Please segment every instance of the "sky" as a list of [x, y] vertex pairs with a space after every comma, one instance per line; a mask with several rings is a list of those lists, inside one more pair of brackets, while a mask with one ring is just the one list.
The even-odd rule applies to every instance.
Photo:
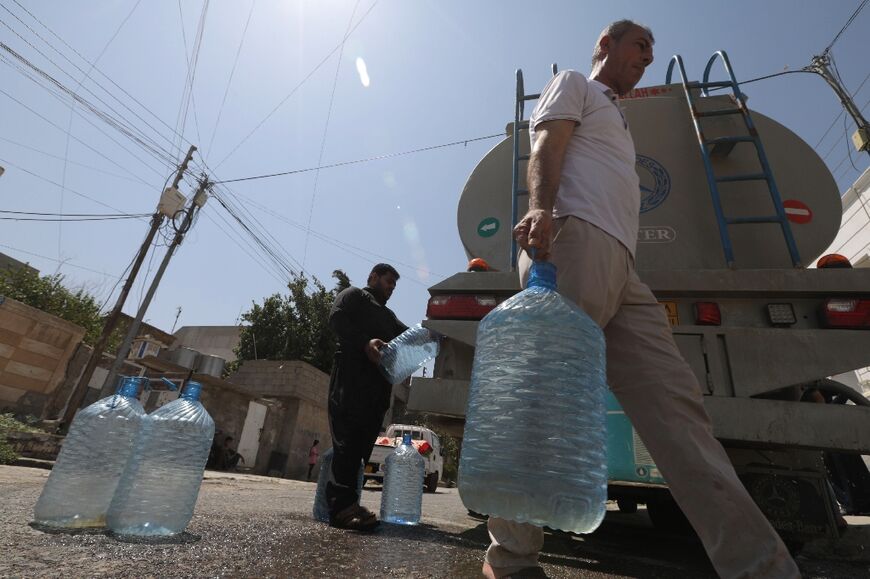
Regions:
[[[656, 57], [639, 86], [663, 84], [669, 56], [681, 53], [691, 77], [699, 78], [711, 53], [727, 50], [739, 81], [802, 67], [829, 45], [859, 5], [859, 0], [690, 2], [454, 0], [210, 0], [0, 0], [0, 42], [63, 85], [65, 93], [3, 49], [0, 55], [0, 211], [65, 214], [150, 214], [190, 143], [199, 148], [180, 190], [192, 194], [198, 173], [207, 167], [213, 181], [295, 171], [291, 175], [223, 184], [215, 190], [270, 250], [259, 246], [215, 198], [210, 199], [171, 262], [144, 319], [168, 332], [174, 325], [233, 325], [252, 303], [285, 289], [289, 266], [333, 287], [332, 270], [342, 269], [360, 286], [374, 262], [392, 262], [402, 275], [390, 305], [407, 325], [424, 319], [429, 286], [465, 268], [467, 260], [456, 229], [456, 206], [468, 174], [499, 138], [471, 140], [501, 134], [513, 115], [516, 69], [523, 68], [529, 93], [546, 83], [551, 63], [588, 73], [591, 50], [600, 30], [611, 21], [629, 17], [653, 28]], [[85, 287], [110, 309], [123, 274], [145, 236], [149, 222], [146, 218], [72, 222], [2, 220], [0, 251], [50, 274], [60, 272], [70, 287]], [[811, 74], [789, 74], [744, 85], [751, 108], [779, 121], [817, 149], [843, 192], [868, 167], [868, 155], [847, 154], [854, 125], [822, 78]], [[870, 114], [870, 37], [870, 8], [860, 12], [831, 48], [841, 77], [865, 115]], [[170, 231], [168, 224], [147, 257], [124, 311], [133, 315], [161, 260]], [[103, 121], [107, 113], [147, 137], [147, 147]], [[80, 103], [72, 108], [71, 91], [87, 101], [101, 116]], [[461, 141], [458, 145], [401, 155], [394, 154]]]

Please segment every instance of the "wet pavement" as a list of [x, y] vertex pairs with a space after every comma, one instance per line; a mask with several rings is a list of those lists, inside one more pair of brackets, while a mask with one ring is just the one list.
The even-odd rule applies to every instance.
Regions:
[[[424, 495], [423, 523], [413, 528], [382, 524], [377, 533], [367, 534], [339, 531], [311, 519], [310, 512], [315, 488], [313, 483], [244, 475], [207, 472], [194, 517], [185, 535], [170, 542], [123, 542], [104, 534], [47, 534], [29, 526], [33, 507], [49, 471], [0, 465], [0, 577], [44, 577], [61, 575], [76, 577], [316, 577], [477, 578], [488, 539], [484, 521], [469, 516], [454, 489], [440, 488], [437, 493]], [[557, 579], [580, 577], [706, 578], [715, 576], [700, 545], [693, 539], [657, 534], [642, 509], [632, 515], [610, 512], [597, 533], [584, 537], [558, 533], [548, 534], [541, 560], [549, 576]], [[870, 564], [799, 557], [798, 562], [806, 578], [870, 577]], [[372, 485], [364, 491], [363, 504], [378, 511], [381, 489]]]

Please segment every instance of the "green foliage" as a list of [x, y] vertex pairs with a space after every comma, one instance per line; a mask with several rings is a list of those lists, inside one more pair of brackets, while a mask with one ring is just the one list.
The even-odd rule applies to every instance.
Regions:
[[235, 350], [238, 362], [228, 366], [227, 373], [233, 372], [246, 360], [262, 359], [275, 360], [302, 360], [327, 373], [331, 371], [336, 345], [336, 338], [328, 323], [330, 310], [337, 294], [351, 285], [348, 276], [340, 270], [335, 270], [331, 276], [336, 280], [336, 287], [329, 291], [316, 277], [311, 281], [303, 275], [295, 275], [288, 285], [288, 295], [275, 294], [264, 299], [262, 304], [255, 303], [241, 318], [247, 325], [242, 328], [239, 346]]
[[[95, 298], [82, 288], [71, 290], [64, 286], [64, 276], [60, 274], [41, 276], [35, 270], [28, 268], [0, 268], [0, 294], [85, 328], [86, 333], [83, 339], [85, 343], [92, 345], [96, 342], [103, 328], [103, 319], [100, 313], [100, 307]], [[119, 335], [114, 335], [107, 350], [113, 351], [120, 342]]]
[[32, 421], [22, 422], [15, 419], [12, 413], [0, 414], [0, 465], [13, 463], [17, 459], [17, 455], [6, 439], [5, 433], [14, 431], [25, 432], [44, 432], [28, 423], [37, 421], [34, 417]]

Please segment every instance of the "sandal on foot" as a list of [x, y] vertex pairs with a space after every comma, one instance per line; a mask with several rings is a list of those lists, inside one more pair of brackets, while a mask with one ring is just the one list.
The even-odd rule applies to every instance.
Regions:
[[330, 518], [330, 526], [342, 529], [361, 531], [370, 531], [380, 525], [376, 515], [364, 507], [354, 504], [341, 511]]

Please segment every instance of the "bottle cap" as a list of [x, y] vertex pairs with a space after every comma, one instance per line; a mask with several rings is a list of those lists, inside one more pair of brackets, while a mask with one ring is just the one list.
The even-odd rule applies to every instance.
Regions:
[[533, 287], [548, 288], [546, 289], [556, 290], [556, 273], [557, 269], [555, 265], [546, 261], [533, 261], [530, 272], [527, 284], [529, 288]]
[[198, 382], [193, 381], [189, 381], [184, 388], [181, 397], [187, 399], [196, 401], [200, 400], [200, 394], [202, 389], [202, 385]]
[[120, 376], [119, 383], [115, 394], [130, 398], [135, 398], [138, 396], [139, 388], [142, 383], [145, 379], [141, 377], [129, 376]]
[[410, 445], [412, 442], [412, 435], [409, 433], [405, 433], [403, 436], [403, 444], [406, 445]]

